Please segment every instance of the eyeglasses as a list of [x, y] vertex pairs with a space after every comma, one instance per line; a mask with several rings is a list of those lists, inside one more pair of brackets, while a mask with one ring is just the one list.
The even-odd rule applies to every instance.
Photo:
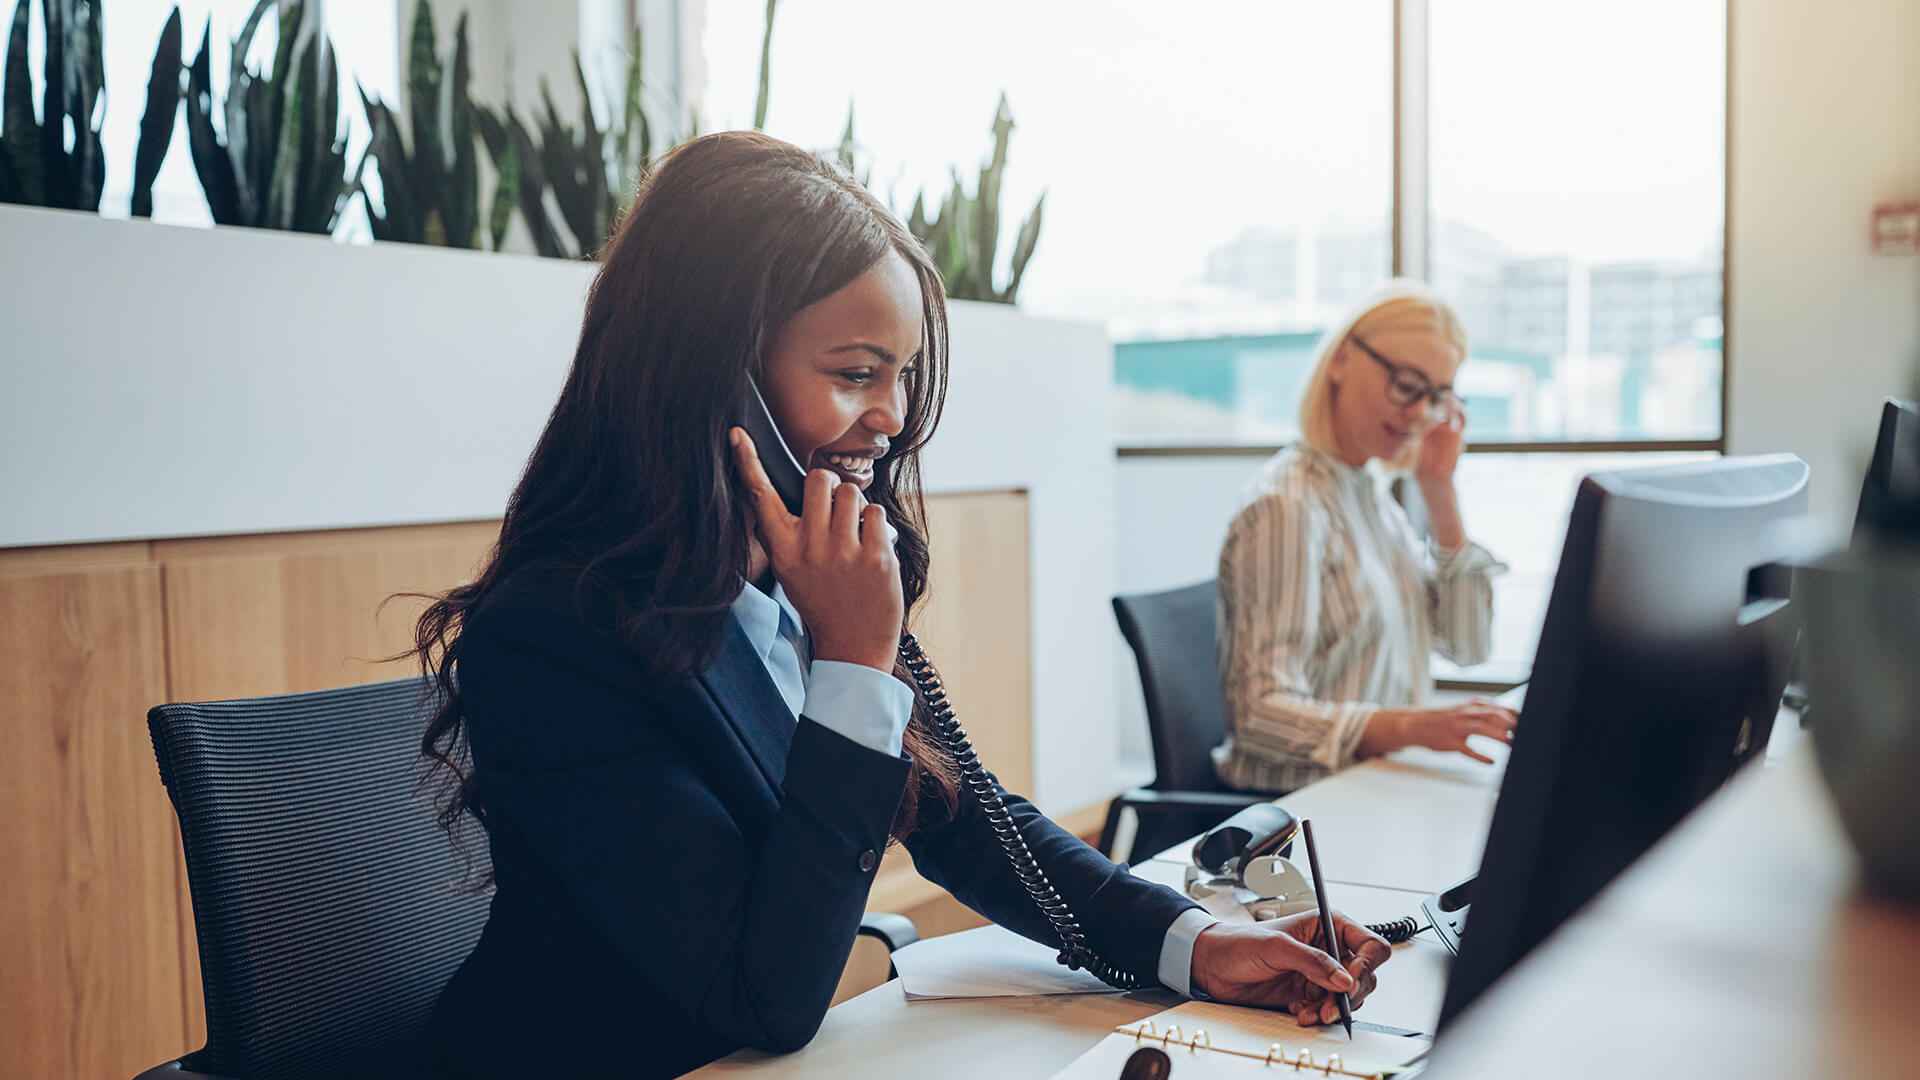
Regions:
[[1424, 399], [1430, 409], [1437, 408], [1444, 412], [1464, 408], [1464, 401], [1448, 387], [1436, 387], [1424, 374], [1413, 368], [1390, 360], [1357, 336], [1350, 334], [1348, 340], [1383, 368], [1389, 377], [1386, 387], [1387, 398], [1396, 406], [1404, 408]]

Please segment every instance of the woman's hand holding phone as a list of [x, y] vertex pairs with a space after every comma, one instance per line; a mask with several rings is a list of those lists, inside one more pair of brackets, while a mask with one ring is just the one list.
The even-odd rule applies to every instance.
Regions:
[[896, 532], [881, 506], [868, 503], [859, 489], [826, 469], [810, 470], [805, 479], [802, 513], [797, 517], [787, 509], [766, 473], [750, 435], [736, 427], [729, 433], [737, 466], [750, 495], [757, 531], [776, 575], [807, 626], [815, 659], [859, 664], [891, 672], [904, 619], [904, 603], [899, 564], [894, 547]]
[[1463, 406], [1449, 402], [1440, 416], [1424, 433], [1414, 471], [1423, 492], [1451, 485], [1457, 465], [1464, 447], [1464, 430], [1467, 418]]

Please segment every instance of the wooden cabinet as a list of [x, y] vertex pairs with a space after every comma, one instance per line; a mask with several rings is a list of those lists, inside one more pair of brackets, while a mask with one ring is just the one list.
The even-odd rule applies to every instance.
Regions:
[[185, 1009], [175, 829], [144, 726], [145, 710], [165, 697], [161, 572], [145, 563], [23, 571], [0, 561], [0, 712], [7, 730], [0, 758], [0, 857], [7, 879], [0, 906], [0, 1041], [12, 1076], [124, 1077], [183, 1049]]
[[[144, 720], [147, 707], [165, 701], [259, 696], [396, 678], [418, 669], [381, 660], [411, 646], [413, 622], [424, 602], [393, 594], [437, 592], [469, 579], [495, 542], [497, 521], [427, 526], [0, 550], [0, 717], [8, 736], [0, 761], [0, 852], [14, 883], [0, 893], [0, 1044], [19, 1075], [123, 1077], [204, 1044], [204, 1014], [191, 909], [172, 810], [159, 780]], [[935, 583], [916, 625], [984, 759], [1014, 791], [1032, 784], [1032, 640], [1026, 496], [1018, 491], [928, 497]], [[895, 857], [876, 883], [875, 899], [943, 926], [963, 924], [963, 914], [933, 907], [940, 892]]]

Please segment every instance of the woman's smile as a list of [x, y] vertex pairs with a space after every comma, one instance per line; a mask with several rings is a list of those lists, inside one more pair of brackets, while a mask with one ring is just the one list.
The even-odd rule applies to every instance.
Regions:
[[863, 491], [869, 487], [872, 481], [875, 462], [879, 454], [873, 450], [853, 451], [830, 451], [822, 449], [813, 454], [815, 466], [828, 468], [839, 476], [842, 481], [853, 484]]

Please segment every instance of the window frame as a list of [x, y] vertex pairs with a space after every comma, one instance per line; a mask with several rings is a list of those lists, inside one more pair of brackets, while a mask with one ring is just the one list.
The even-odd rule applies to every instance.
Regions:
[[[1430, 0], [1388, 0], [1393, 6], [1393, 152], [1391, 274], [1428, 281], [1432, 238], [1432, 217], [1429, 194], [1429, 38]], [[1520, 440], [1468, 440], [1464, 453], [1543, 454], [1702, 452], [1726, 453], [1731, 422], [1731, 387], [1735, 352], [1731, 319], [1732, 211], [1731, 169], [1733, 134], [1730, 106], [1733, 72], [1734, 4], [1722, 0], [1725, 9], [1722, 168], [1721, 304], [1722, 328], [1718, 437], [1708, 439]], [[1130, 443], [1116, 439], [1116, 457], [1265, 457], [1286, 445], [1275, 443], [1181, 441], [1176, 443]]]

